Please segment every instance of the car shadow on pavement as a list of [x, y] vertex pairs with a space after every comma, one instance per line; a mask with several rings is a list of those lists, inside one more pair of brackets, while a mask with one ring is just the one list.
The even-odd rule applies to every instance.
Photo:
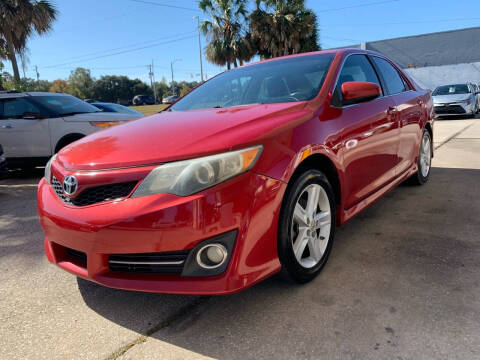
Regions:
[[[301, 358], [348, 358], [398, 358], [418, 357], [418, 349], [427, 358], [436, 358], [440, 347], [442, 355], [454, 353], [456, 348], [473, 349], [480, 343], [478, 328], [480, 321], [480, 279], [480, 246], [477, 241], [480, 230], [480, 170], [433, 168], [430, 181], [423, 187], [402, 186], [391, 192], [339, 229], [329, 262], [321, 274], [312, 282], [302, 285], [292, 284], [276, 275], [242, 292], [228, 296], [196, 297], [141, 293], [109, 289], [80, 279], [77, 283], [85, 303], [100, 315], [122, 326], [193, 352], [216, 358], [242, 359], [275, 357], [280, 359]], [[172, 301], [181, 303], [176, 312], [165, 318], [151, 318], [152, 310]]]
[[43, 258], [43, 236], [37, 216], [36, 198], [37, 184], [43, 174], [43, 169], [34, 169], [27, 171], [12, 171], [7, 179], [0, 180], [0, 258], [2, 261], [11, 256], [15, 256], [16, 260], [23, 264], [20, 258], [27, 258], [26, 264], [32, 261], [38, 261]]

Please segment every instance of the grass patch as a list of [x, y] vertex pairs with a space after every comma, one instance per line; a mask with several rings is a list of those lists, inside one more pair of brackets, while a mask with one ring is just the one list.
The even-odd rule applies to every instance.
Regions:
[[129, 107], [144, 114], [145, 115], [149, 115], [157, 113], [161, 111], [169, 105], [166, 104], [159, 104], [155, 105], [149, 105], [135, 106], [131, 106]]

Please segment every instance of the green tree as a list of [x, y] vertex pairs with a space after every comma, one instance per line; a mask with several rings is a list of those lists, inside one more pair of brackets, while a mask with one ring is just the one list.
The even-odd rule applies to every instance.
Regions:
[[68, 81], [69, 89], [69, 93], [77, 97], [82, 99], [91, 98], [93, 95], [93, 86], [95, 81], [92, 77], [89, 69], [79, 67], [72, 71], [69, 77]]
[[103, 76], [94, 83], [93, 88], [93, 98], [100, 101], [128, 104], [133, 98], [136, 95], [142, 94], [151, 95], [152, 91], [149, 86], [142, 82], [141, 80], [137, 79], [132, 80], [125, 76], [113, 76], [109, 75], [107, 76]]
[[54, 92], [64, 93], [68, 93], [69, 88], [68, 85], [67, 81], [61, 79], [57, 79], [56, 81], [55, 79], [49, 89], [49, 91]]
[[244, 26], [247, 19], [246, 0], [201, 0], [199, 3], [199, 8], [211, 18], [202, 22], [201, 29], [209, 41], [206, 47], [205, 55], [210, 62], [222, 66], [226, 65], [229, 70], [232, 64], [236, 67], [244, 62], [249, 60], [254, 55], [247, 39], [247, 35], [244, 30]]
[[256, 9], [250, 14], [250, 25], [252, 42], [255, 43], [259, 53], [262, 58], [268, 58], [288, 55], [301, 52], [318, 50], [319, 48], [317, 41], [317, 26], [316, 17], [312, 10], [305, 8], [305, 0], [256, 0]]
[[3, 58], [7, 58], [11, 62], [15, 81], [20, 83], [20, 77], [16, 55], [24, 54], [27, 48], [27, 42], [30, 37], [36, 33], [40, 35], [44, 34], [51, 30], [54, 21], [57, 15], [57, 10], [49, 1], [45, 0], [32, 1], [30, 0], [0, 0], [0, 48], [4, 49]]

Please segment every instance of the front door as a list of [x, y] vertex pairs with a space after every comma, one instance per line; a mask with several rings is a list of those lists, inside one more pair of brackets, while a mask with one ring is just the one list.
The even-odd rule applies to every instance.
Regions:
[[51, 148], [49, 126], [49, 119], [42, 119], [38, 118], [30, 119], [25, 119], [26, 114], [32, 117], [32, 114], [40, 114], [40, 109], [35, 105], [23, 97], [16, 98], [4, 99], [0, 100], [0, 143], [3, 146], [6, 158], [25, 158], [46, 157], [51, 156]]
[[352, 105], [342, 106], [341, 118], [334, 120], [342, 122], [344, 137], [342, 141], [343, 157], [346, 186], [345, 210], [350, 208], [377, 190], [395, 177], [395, 168], [398, 162], [397, 152], [399, 143], [399, 131], [395, 103], [392, 98], [384, 95], [381, 83], [371, 63], [364, 54], [355, 54], [347, 57], [340, 73], [336, 88], [336, 97], [341, 97], [341, 86], [344, 82], [353, 81], [365, 81], [376, 83], [382, 90], [382, 96], [373, 100]]

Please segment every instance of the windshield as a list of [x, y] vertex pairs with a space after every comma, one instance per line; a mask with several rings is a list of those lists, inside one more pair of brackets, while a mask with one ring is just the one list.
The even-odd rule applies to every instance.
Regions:
[[93, 105], [97, 107], [106, 112], [114, 112], [130, 114], [143, 115], [143, 114], [139, 112], [122, 105], [112, 103], [105, 104], [107, 103], [93, 103]]
[[442, 95], [466, 94], [470, 93], [470, 92], [469, 88], [467, 84], [457, 84], [455, 85], [448, 85], [437, 87], [432, 94], [433, 96]]
[[208, 81], [191, 92], [172, 106], [169, 110], [178, 111], [208, 108], [216, 108], [252, 104], [263, 104], [311, 100], [317, 95], [323, 83], [335, 54], [318, 54], [316, 55], [304, 56], [272, 61], [244, 67], [225, 72]]
[[94, 106], [79, 99], [73, 96], [67, 95], [49, 95], [45, 96], [33, 96], [29, 99], [43, 106], [49, 110], [60, 116], [64, 116], [85, 113], [90, 113], [99, 112], [100, 110]]

